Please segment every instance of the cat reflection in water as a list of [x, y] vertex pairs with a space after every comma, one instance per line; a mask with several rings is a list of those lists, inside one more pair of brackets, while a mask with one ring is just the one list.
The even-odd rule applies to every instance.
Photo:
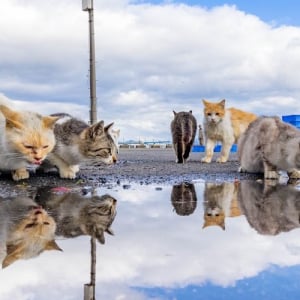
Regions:
[[117, 200], [109, 195], [107, 194], [101, 196], [95, 195], [84, 196], [79, 194], [70, 192], [62, 193], [57, 193], [48, 187], [38, 189], [36, 201], [42, 205], [56, 221], [57, 225], [56, 235], [70, 238], [82, 235], [89, 235], [96, 238], [101, 244], [105, 243], [104, 232], [112, 235], [114, 234], [111, 228], [111, 224], [112, 224], [116, 215], [116, 208]]
[[197, 206], [197, 198], [195, 189], [194, 184], [189, 183], [187, 182], [183, 182], [183, 183], [176, 185], [173, 186], [171, 194], [171, 201], [173, 206], [175, 210], [178, 215], [184, 216], [192, 214], [195, 210]]
[[0, 260], [2, 263], [2, 269], [10, 265], [20, 259], [27, 259], [35, 257], [47, 250], [61, 250], [53, 238], [55, 238], [56, 224], [54, 220], [46, 211], [30, 198], [24, 196], [6, 199], [0, 199]]
[[239, 182], [225, 182], [221, 183], [205, 183], [204, 198], [204, 223], [203, 228], [211, 226], [218, 226], [225, 230], [225, 221], [226, 217], [236, 217], [242, 215], [239, 205], [237, 197], [237, 190]]
[[285, 185], [278, 184], [274, 185], [266, 185], [253, 181], [241, 181], [238, 192], [238, 196], [239, 202], [249, 224], [259, 233], [265, 235], [276, 235], [282, 232], [287, 232], [293, 229], [300, 227], [300, 191], [291, 184]]

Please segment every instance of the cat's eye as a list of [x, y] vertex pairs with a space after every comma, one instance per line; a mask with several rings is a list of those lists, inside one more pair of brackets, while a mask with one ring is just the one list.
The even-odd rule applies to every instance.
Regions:
[[25, 227], [25, 229], [34, 227], [36, 224], [34, 223], [29, 223], [31, 224], [27, 224]]
[[43, 149], [45, 149], [49, 147], [49, 145], [45, 145], [44, 147], [43, 145]]
[[208, 117], [209, 116], [213, 115], [211, 113], [207, 113]]
[[24, 147], [27, 149], [33, 149], [34, 147], [30, 145], [24, 144]]
[[217, 111], [216, 116], [219, 116], [219, 113]]
[[47, 222], [42, 223], [45, 225], [50, 225], [50, 223], [46, 221]]

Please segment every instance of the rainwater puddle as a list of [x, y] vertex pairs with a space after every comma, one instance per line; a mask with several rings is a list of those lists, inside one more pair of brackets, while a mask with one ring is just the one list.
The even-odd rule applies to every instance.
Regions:
[[5, 267], [0, 272], [0, 300], [12, 300], [87, 299], [94, 292], [97, 299], [135, 300], [150, 299], [162, 300], [169, 299], [298, 299], [300, 291], [300, 223], [300, 186], [275, 185], [269, 187], [253, 181], [209, 183], [201, 181], [173, 186], [163, 185], [121, 185], [76, 191], [60, 187], [53, 189], [47, 187], [37, 190], [34, 201], [26, 197], [0, 201], [0, 260]]

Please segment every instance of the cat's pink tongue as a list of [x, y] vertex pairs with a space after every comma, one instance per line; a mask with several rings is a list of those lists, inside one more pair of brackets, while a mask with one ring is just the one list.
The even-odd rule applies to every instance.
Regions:
[[42, 163], [42, 161], [35, 161], [34, 164], [39, 165], [43, 164]]

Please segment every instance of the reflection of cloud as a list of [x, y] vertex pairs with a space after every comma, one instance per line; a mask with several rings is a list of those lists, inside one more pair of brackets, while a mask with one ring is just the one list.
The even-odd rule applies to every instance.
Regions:
[[[107, 299], [147, 299], [140, 294], [132, 291], [129, 287], [159, 287], [168, 288], [183, 287], [190, 284], [201, 286], [208, 282], [225, 287], [232, 286], [239, 280], [254, 276], [274, 264], [282, 267], [295, 265], [300, 263], [300, 245], [298, 229], [274, 237], [258, 235], [249, 225], [244, 216], [227, 219], [226, 232], [213, 227], [202, 230], [203, 207], [199, 204], [192, 215], [183, 218], [174, 214], [170, 200], [172, 186], [162, 186], [162, 191], [157, 191], [154, 186], [146, 186], [132, 185], [131, 189], [123, 191], [122, 187], [110, 189], [109, 193], [118, 200], [118, 214], [113, 225], [115, 237], [107, 236], [106, 245], [98, 247], [97, 268], [97, 293], [101, 295], [105, 294]], [[52, 296], [57, 290], [57, 294], [74, 295], [70, 299], [78, 299], [82, 292], [83, 284], [89, 279], [89, 240], [84, 238], [59, 241], [60, 246], [64, 249], [64, 253], [48, 253], [34, 260], [15, 265], [7, 272], [0, 273], [0, 293], [6, 290], [7, 299], [19, 299], [12, 297], [25, 286], [39, 299], [51, 299], [43, 298], [46, 290], [51, 290]], [[195, 187], [198, 199], [202, 199], [205, 185], [196, 183]], [[25, 268], [34, 279], [30, 286], [22, 272]], [[100, 189], [99, 194], [107, 193], [107, 189]]]

